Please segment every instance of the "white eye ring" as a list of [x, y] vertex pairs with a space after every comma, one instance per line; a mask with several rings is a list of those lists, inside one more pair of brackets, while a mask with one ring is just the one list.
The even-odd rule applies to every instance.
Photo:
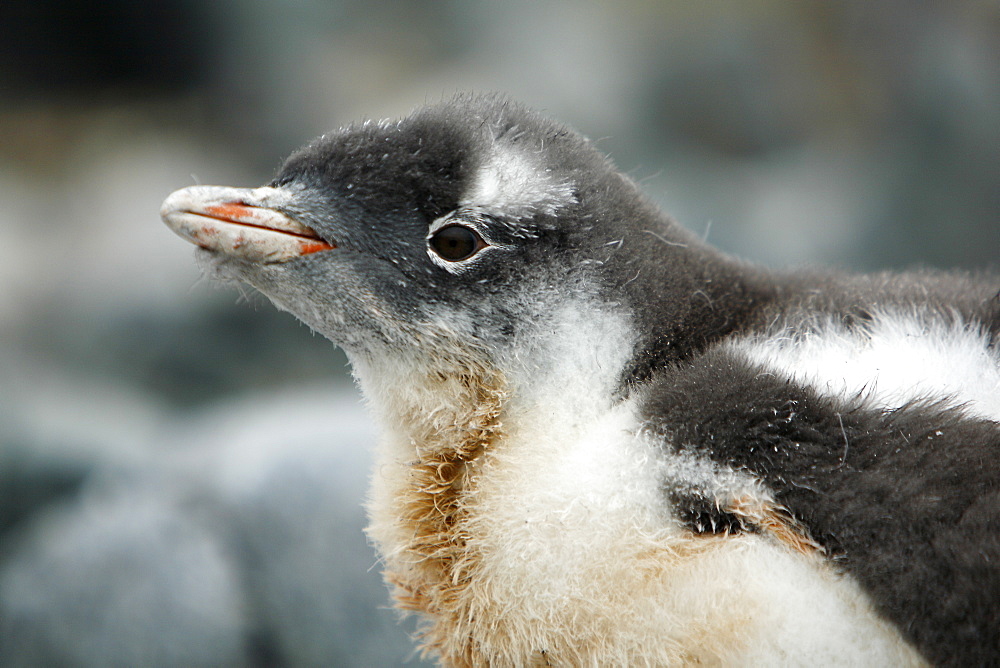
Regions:
[[[454, 274], [459, 274], [475, 264], [483, 255], [506, 246], [494, 243], [491, 239], [488, 231], [479, 216], [469, 211], [454, 211], [432, 222], [426, 237], [428, 255], [434, 264]], [[468, 231], [470, 236], [463, 240], [461, 234], [450, 240], [441, 238], [442, 231], [451, 228]], [[466, 253], [457, 253], [461, 244], [466, 246]], [[449, 250], [456, 250], [456, 255], [452, 258], [448, 257]]]
[[428, 245], [439, 257], [449, 262], [461, 262], [469, 260], [489, 245], [484, 241], [479, 233], [474, 228], [457, 222], [443, 226], [428, 237]]

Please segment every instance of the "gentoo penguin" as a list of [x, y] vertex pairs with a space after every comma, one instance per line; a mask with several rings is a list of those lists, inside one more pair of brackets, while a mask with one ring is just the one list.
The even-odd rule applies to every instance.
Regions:
[[171, 194], [160, 212], [171, 229], [200, 247], [198, 257], [215, 277], [246, 282], [344, 349], [382, 431], [369, 501], [369, 535], [381, 553], [397, 607], [420, 614], [422, 646], [447, 666], [873, 665], [982, 665], [1000, 662], [1000, 277], [926, 272], [861, 276], [768, 272], [719, 253], [670, 220], [582, 136], [500, 96], [462, 95], [394, 122], [368, 122], [322, 136], [292, 155], [269, 185], [252, 189], [195, 185]]

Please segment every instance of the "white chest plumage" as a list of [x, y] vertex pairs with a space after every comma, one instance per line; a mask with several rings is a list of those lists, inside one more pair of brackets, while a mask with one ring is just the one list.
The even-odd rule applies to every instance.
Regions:
[[[695, 535], [685, 528], [669, 504], [663, 485], [671, 476], [694, 475], [713, 478], [719, 485], [753, 491], [764, 504], [768, 493], [751, 477], [704, 462], [679, 461], [643, 432], [634, 399], [614, 406], [594, 396], [610, 396], [607, 378], [587, 374], [577, 355], [571, 368], [548, 369], [557, 384], [529, 388], [527, 405], [500, 388], [492, 395], [500, 402], [491, 413], [462, 409], [447, 417], [455, 398], [423, 393], [423, 413], [434, 416], [436, 427], [418, 436], [412, 424], [384, 412], [386, 430], [373, 479], [370, 534], [385, 557], [387, 576], [403, 606], [427, 615], [425, 643], [451, 665], [675, 665], [693, 663], [736, 665], [793, 665], [805, 662], [829, 665], [918, 665], [922, 660], [874, 610], [854, 581], [833, 571], [820, 552], [797, 551], [768, 533], [733, 536]], [[438, 445], [421, 442], [428, 433], [475, 422], [477, 415], [489, 415], [493, 426], [473, 426], [477, 434], [490, 433], [472, 457], [445, 461], [427, 457]], [[430, 461], [449, 472], [444, 478], [425, 477]], [[593, 397], [558, 388], [597, 388]]]

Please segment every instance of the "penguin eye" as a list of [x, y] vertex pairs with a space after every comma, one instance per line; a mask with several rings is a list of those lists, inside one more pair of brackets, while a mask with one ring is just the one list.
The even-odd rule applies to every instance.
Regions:
[[459, 262], [470, 258], [488, 245], [474, 229], [456, 224], [444, 226], [435, 232], [429, 239], [429, 243], [434, 252], [442, 258], [450, 262]]

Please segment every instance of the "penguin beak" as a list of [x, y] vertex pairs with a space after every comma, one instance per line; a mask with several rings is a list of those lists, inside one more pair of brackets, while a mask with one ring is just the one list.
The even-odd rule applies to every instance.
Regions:
[[280, 263], [317, 252], [333, 249], [336, 245], [321, 238], [315, 231], [277, 210], [291, 199], [289, 193], [278, 188], [268, 187], [249, 189], [218, 186], [193, 186], [173, 192], [164, 202], [160, 211], [162, 219], [175, 233], [202, 248], [238, 259], [259, 263]]

